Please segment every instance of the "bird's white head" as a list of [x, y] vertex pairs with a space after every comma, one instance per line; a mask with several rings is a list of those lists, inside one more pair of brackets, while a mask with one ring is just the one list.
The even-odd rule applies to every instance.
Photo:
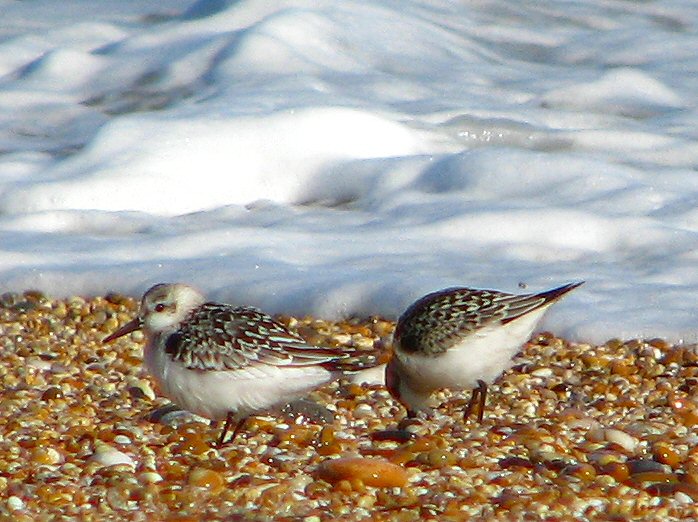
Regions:
[[141, 328], [143, 329], [148, 337], [176, 330], [179, 325], [193, 309], [203, 304], [205, 300], [202, 294], [194, 288], [185, 284], [177, 283], [173, 284], [158, 284], [152, 287], [143, 295], [138, 316], [104, 339], [105, 343]]
[[191, 310], [203, 304], [205, 298], [199, 291], [188, 285], [179, 283], [175, 284], [158, 284], [149, 289], [142, 298], [139, 314], [143, 329], [148, 333], [158, 333], [176, 329], [180, 323], [184, 320]]

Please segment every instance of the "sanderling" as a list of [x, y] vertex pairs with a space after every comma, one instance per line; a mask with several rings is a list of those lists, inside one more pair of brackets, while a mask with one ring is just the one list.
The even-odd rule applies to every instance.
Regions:
[[105, 343], [141, 328], [145, 334], [144, 363], [165, 396], [184, 409], [215, 421], [226, 420], [218, 442], [221, 447], [229, 429], [233, 427], [233, 441], [247, 417], [289, 402], [349, 372], [379, 364], [366, 352], [340, 350], [313, 346], [265, 313], [255, 308], [207, 302], [199, 291], [185, 284], [156, 284], [144, 294], [137, 317], [104, 339]]
[[478, 420], [482, 421], [488, 384], [512, 365], [512, 358], [528, 339], [547, 308], [569, 291], [584, 283], [576, 282], [536, 294], [516, 295], [497, 291], [465, 288], [451, 288], [428, 294], [415, 302], [399, 318], [393, 337], [393, 355], [386, 368], [386, 384], [392, 396], [404, 405], [410, 418], [420, 413], [427, 414], [432, 410], [431, 393], [444, 387], [452, 390], [473, 389], [464, 417], [468, 418], [479, 398]]

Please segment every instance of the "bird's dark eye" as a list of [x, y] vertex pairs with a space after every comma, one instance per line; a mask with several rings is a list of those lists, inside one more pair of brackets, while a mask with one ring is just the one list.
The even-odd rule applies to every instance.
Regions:
[[154, 309], [157, 312], [162, 312], [166, 309], [165, 304], [161, 303], [160, 303], [156, 305]]

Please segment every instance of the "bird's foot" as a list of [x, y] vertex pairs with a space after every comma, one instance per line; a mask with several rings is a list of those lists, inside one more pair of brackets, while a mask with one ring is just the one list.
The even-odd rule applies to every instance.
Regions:
[[481, 380], [477, 380], [478, 386], [472, 390], [472, 394], [469, 402], [464, 412], [463, 419], [465, 423], [477, 407], [477, 421], [481, 424], [483, 419], [488, 388], [486, 383]]

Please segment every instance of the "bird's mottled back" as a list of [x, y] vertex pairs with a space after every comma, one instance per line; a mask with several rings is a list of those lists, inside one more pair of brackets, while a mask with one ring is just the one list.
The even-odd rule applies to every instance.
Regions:
[[435, 355], [444, 352], [484, 326], [491, 324], [505, 324], [543, 306], [547, 306], [582, 283], [572, 283], [555, 289], [536, 294], [517, 295], [491, 290], [481, 290], [465, 288], [450, 288], [426, 295], [410, 306], [399, 319], [394, 335], [394, 341], [399, 344], [402, 351], [406, 353], [420, 352], [426, 355]]
[[200, 370], [236, 370], [258, 363], [281, 366], [288, 365], [300, 366], [313, 364], [318, 365], [341, 357], [341, 353], [335, 350], [313, 346], [262, 311], [251, 307], [233, 307], [225, 304], [206, 303], [192, 310], [177, 330], [168, 337], [165, 344], [165, 350], [173, 359], [181, 362], [188, 368]]
[[188, 284], [157, 284], [144, 293], [138, 315], [105, 338], [103, 342], [109, 342], [139, 329], [143, 330], [147, 342], [144, 351], [144, 363], [165, 395], [181, 407], [210, 419], [226, 421], [218, 441], [221, 446], [229, 429], [233, 429], [233, 440], [248, 416], [290, 401], [349, 372], [375, 366], [381, 362], [375, 354], [356, 349], [335, 349], [313, 346], [281, 323], [256, 308], [206, 302], [201, 293]]

